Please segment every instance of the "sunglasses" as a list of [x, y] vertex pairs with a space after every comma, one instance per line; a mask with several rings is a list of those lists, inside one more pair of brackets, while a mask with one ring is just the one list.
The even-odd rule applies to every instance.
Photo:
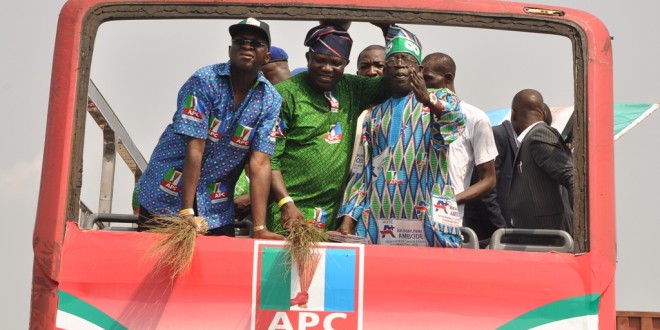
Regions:
[[238, 46], [249, 45], [254, 48], [262, 48], [267, 46], [267, 43], [263, 42], [262, 40], [242, 38], [241, 37], [232, 39], [233, 44]]

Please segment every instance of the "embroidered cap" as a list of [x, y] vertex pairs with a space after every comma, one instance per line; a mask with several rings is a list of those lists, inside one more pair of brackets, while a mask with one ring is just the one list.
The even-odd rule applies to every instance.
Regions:
[[396, 53], [407, 53], [413, 55], [420, 65], [422, 61], [422, 45], [418, 38], [412, 33], [398, 26], [393, 26], [389, 28], [386, 38], [387, 42], [385, 53], [386, 51], [386, 58]]
[[309, 30], [305, 39], [304, 45], [309, 47], [310, 52], [333, 56], [343, 58], [348, 60], [352, 46], [353, 41], [348, 33], [341, 28], [333, 26], [326, 26], [320, 25]]

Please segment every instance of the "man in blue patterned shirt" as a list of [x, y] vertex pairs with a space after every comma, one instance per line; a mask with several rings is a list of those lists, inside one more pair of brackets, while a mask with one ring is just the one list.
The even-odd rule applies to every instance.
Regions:
[[155, 215], [177, 215], [194, 225], [194, 215], [203, 217], [208, 222], [210, 235], [221, 235], [234, 236], [233, 215], [234, 211], [233, 194], [236, 181], [248, 161], [251, 171], [250, 192], [252, 204], [255, 238], [280, 239], [284, 238], [265, 229], [265, 215], [271, 177], [270, 157], [273, 153], [275, 144], [274, 127], [281, 105], [281, 97], [259, 71], [261, 66], [270, 60], [270, 37], [268, 24], [253, 18], [248, 18], [228, 28], [232, 39], [229, 53], [230, 61], [205, 67], [195, 72], [181, 88], [177, 100], [177, 109], [172, 121], [161, 136], [150, 160], [149, 165], [136, 185], [136, 195], [140, 208], [139, 230]]

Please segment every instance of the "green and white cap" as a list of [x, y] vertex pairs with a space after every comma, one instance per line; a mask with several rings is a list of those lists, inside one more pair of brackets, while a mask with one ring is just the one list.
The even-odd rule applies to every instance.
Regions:
[[422, 61], [422, 45], [418, 38], [412, 33], [398, 26], [393, 26], [389, 28], [386, 38], [387, 42], [385, 53], [386, 51], [386, 58], [396, 53], [407, 53], [413, 55], [420, 65]]
[[250, 17], [243, 20], [236, 24], [229, 26], [229, 32], [231, 37], [234, 38], [236, 34], [242, 31], [247, 30], [251, 30], [261, 34], [265, 37], [269, 48], [271, 44], [271, 39], [268, 24], [255, 18]]

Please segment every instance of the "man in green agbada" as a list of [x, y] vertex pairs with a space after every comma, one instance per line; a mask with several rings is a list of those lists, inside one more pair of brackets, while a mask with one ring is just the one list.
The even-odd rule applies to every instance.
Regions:
[[308, 32], [305, 43], [310, 48], [307, 53], [308, 71], [297, 75], [277, 85], [276, 88], [283, 98], [275, 153], [271, 160], [273, 173], [271, 193], [275, 202], [269, 208], [267, 227], [275, 232], [283, 230], [283, 224], [292, 221], [312, 221], [318, 228], [335, 229], [335, 220], [349, 172], [349, 161], [351, 156], [358, 117], [364, 108], [382, 102], [391, 95], [389, 87], [381, 77], [373, 78], [342, 74], [348, 62], [352, 41], [348, 33], [340, 27], [330, 26], [317, 26]]

